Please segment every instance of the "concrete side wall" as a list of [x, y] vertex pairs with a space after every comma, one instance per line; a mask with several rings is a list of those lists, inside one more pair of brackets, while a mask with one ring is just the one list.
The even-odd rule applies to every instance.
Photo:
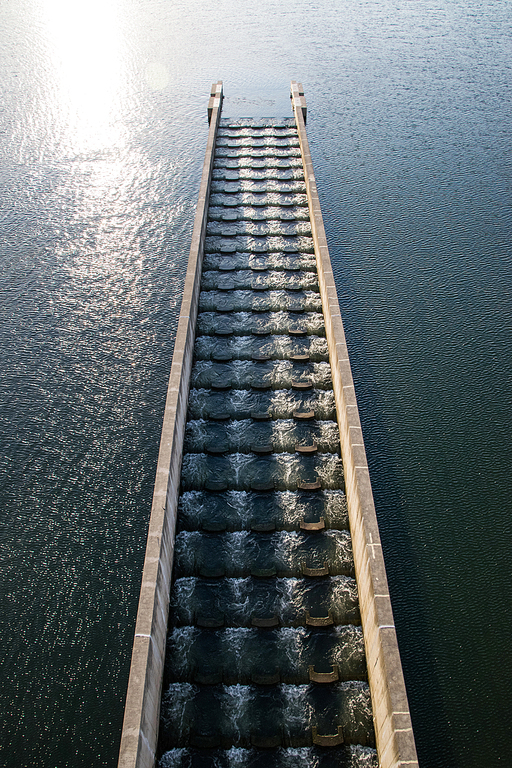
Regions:
[[182, 453], [198, 304], [215, 142], [222, 106], [222, 82], [212, 85], [212, 91], [215, 95], [209, 108], [210, 127], [183, 295], [167, 394], [145, 557], [120, 747], [119, 768], [152, 768], [155, 762], [168, 614], [170, 585], [174, 550], [175, 529], [182, 457]]
[[298, 128], [305, 174], [319, 280], [324, 312], [340, 434], [351, 532], [367, 660], [378, 754], [381, 768], [416, 767], [418, 762], [398, 647], [365, 450], [342, 321], [321, 212], [304, 120], [305, 101], [300, 84], [292, 83], [292, 102]]

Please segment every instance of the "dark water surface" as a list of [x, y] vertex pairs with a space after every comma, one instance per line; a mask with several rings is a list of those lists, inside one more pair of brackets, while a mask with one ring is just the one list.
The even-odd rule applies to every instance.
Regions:
[[511, 3], [473, 0], [302, 2], [182, 2], [119, 0], [6, 0], [0, 7], [1, 360], [2, 664], [3, 765], [48, 767], [115, 766], [167, 379], [206, 137], [205, 100], [212, 80], [225, 80], [225, 115], [289, 115], [288, 84], [291, 77], [303, 81], [309, 105], [308, 129], [354, 371], [421, 765], [425, 768], [485, 768], [509, 763], [512, 679], [511, 616], [508, 597], [510, 524], [508, 427], [510, 423], [510, 185]]

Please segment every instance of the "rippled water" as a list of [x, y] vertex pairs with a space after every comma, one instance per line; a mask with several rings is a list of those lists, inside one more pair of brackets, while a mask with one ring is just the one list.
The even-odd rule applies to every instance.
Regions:
[[[289, 115], [288, 82], [293, 77], [303, 81], [309, 105], [308, 129], [357, 386], [421, 765], [473, 768], [506, 764], [510, 743], [511, 622], [507, 602], [510, 520], [508, 499], [510, 396], [510, 167], [509, 138], [511, 4], [473, 0], [398, 0], [274, 2], [176, 2], [12, 0], [0, 6], [2, 96], [0, 162], [1, 269], [2, 569], [2, 692], [6, 765], [115, 765], [165, 390], [207, 130], [205, 111], [209, 83], [221, 77], [226, 84], [225, 114]], [[272, 313], [272, 293], [261, 295], [261, 310]], [[238, 515], [235, 491], [228, 518]], [[298, 748], [297, 765], [307, 759]]]

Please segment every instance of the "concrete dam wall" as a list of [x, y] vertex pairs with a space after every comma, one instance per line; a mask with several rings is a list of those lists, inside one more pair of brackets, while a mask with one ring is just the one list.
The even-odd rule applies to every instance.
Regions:
[[305, 127], [307, 108], [301, 84], [291, 83], [293, 118], [222, 121], [222, 82], [213, 85], [208, 108], [210, 127], [169, 383], [136, 626], [119, 761], [120, 768], [203, 766], [395, 766], [418, 766], [353, 382]]

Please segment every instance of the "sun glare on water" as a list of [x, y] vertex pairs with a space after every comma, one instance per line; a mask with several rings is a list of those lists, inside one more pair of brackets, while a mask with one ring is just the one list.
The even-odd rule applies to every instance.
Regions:
[[108, 147], [124, 145], [122, 122], [119, 118], [124, 85], [128, 77], [119, 4], [116, 0], [89, 0], [85, 2], [70, 2], [66, 0], [40, 0], [40, 12], [51, 63], [54, 73], [54, 105], [57, 119], [61, 124], [74, 151], [81, 153], [101, 150]]

